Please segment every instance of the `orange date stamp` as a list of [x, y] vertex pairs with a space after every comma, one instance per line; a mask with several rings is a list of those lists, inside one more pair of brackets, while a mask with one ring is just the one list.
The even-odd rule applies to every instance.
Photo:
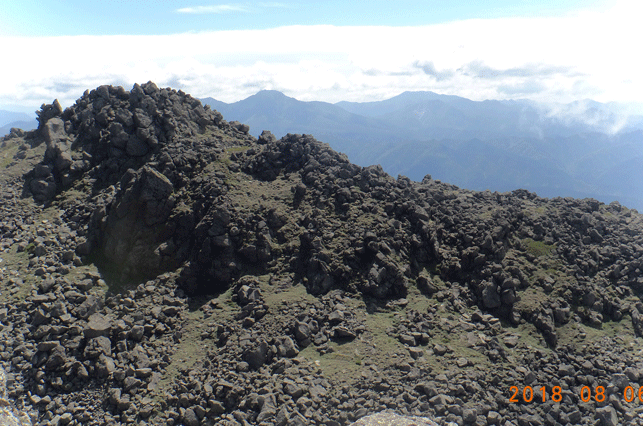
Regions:
[[[561, 386], [553, 386], [548, 394], [546, 386], [536, 387], [535, 390], [540, 391], [538, 396], [532, 386], [525, 386], [522, 390], [516, 386], [511, 386], [510, 391], [511, 395], [509, 399], [509, 403], [516, 403], [547, 402], [549, 399], [554, 402], [561, 402], [563, 397], [563, 391]], [[591, 401], [602, 402], [606, 401], [605, 386], [597, 386], [593, 388], [589, 386], [583, 386], [580, 391], [580, 400], [586, 403]], [[643, 404], [643, 385], [636, 390], [631, 386], [626, 386], [623, 392], [624, 401], [629, 403], [637, 400]]]

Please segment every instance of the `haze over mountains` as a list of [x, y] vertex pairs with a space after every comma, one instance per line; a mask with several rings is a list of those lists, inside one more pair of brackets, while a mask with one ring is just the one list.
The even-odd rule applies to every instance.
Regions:
[[351, 102], [302, 102], [276, 91], [261, 91], [245, 100], [228, 104], [209, 97], [202, 100], [231, 120], [236, 120], [250, 125], [250, 134], [259, 135], [264, 128], [279, 136], [289, 133], [311, 134], [349, 156], [350, 160], [362, 166], [379, 163], [391, 175], [402, 174], [414, 180], [421, 180], [426, 175], [466, 188], [477, 190], [508, 191], [520, 188], [527, 189], [545, 197], [570, 196], [582, 198], [589, 197], [608, 203], [615, 200], [632, 208], [643, 209], [643, 119], [638, 116], [626, 117], [618, 112], [618, 106], [587, 100], [551, 107], [524, 100], [478, 102], [455, 96], [441, 95], [431, 92], [406, 92], [385, 101], [359, 103]]
[[9, 133], [11, 128], [20, 128], [24, 130], [30, 130], [35, 129], [38, 125], [35, 114], [30, 115], [25, 113], [5, 110], [0, 110], [0, 136], [3, 136]]

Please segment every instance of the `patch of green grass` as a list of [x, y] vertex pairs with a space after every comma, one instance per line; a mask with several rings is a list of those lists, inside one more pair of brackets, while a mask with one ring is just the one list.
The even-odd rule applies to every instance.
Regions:
[[271, 310], [278, 312], [282, 305], [297, 302], [313, 302], [317, 299], [308, 293], [304, 285], [300, 284], [294, 285], [284, 291], [280, 291], [276, 289], [271, 288], [267, 281], [263, 282], [260, 279], [260, 288], [264, 296], [265, 301]]
[[360, 349], [364, 344], [357, 339], [352, 341], [343, 343], [329, 342], [328, 346], [332, 348], [332, 352], [321, 355], [316, 349], [314, 345], [309, 346], [300, 351], [299, 357], [315, 362], [320, 368], [324, 376], [336, 382], [346, 384], [350, 386], [357, 382], [364, 368], [364, 356]]
[[643, 343], [637, 338], [631, 322], [630, 317], [626, 315], [619, 322], [609, 321], [603, 321], [601, 329], [573, 322], [557, 327], [558, 341], [560, 345], [570, 345], [578, 347], [592, 343], [600, 342], [604, 337], [619, 337], [623, 342], [623, 348], [636, 348], [643, 351]]
[[485, 210], [478, 213], [478, 217], [481, 219], [491, 219], [500, 209], [496, 207], [490, 207], [486, 209]]
[[[553, 350], [547, 345], [542, 334], [534, 325], [529, 323], [528, 323], [518, 325], [514, 332], [520, 336], [519, 343], [523, 344], [530, 348], [538, 349], [549, 353]], [[509, 351], [513, 351], [516, 349], [512, 349]]]
[[378, 351], [383, 354], [392, 353], [399, 353], [405, 350], [404, 346], [396, 339], [387, 334], [387, 329], [398, 324], [398, 320], [393, 312], [378, 312], [371, 314], [367, 314], [365, 319], [366, 329], [370, 332], [372, 340], [372, 346]]
[[9, 146], [0, 153], [0, 168], [7, 168], [14, 161], [14, 157], [17, 152], [19, 147], [17, 143], [16, 145]]
[[91, 188], [79, 185], [78, 185], [73, 188], [67, 190], [62, 194], [58, 196], [66, 200], [84, 200], [88, 198], [91, 193]]
[[220, 294], [214, 299], [219, 301], [218, 307], [213, 315], [206, 319], [202, 310], [198, 309], [189, 309], [185, 311], [185, 320], [181, 329], [182, 333], [181, 339], [172, 352], [168, 366], [164, 370], [159, 385], [154, 395], [154, 400], [158, 403], [165, 393], [176, 380], [183, 369], [190, 368], [207, 357], [208, 350], [214, 348], [215, 342], [210, 339], [202, 339], [202, 333], [208, 329], [210, 323], [225, 323], [231, 320], [234, 313], [238, 310], [238, 306], [231, 300], [232, 288]]
[[[429, 307], [437, 304], [436, 299], [431, 298], [424, 294], [418, 289], [417, 285], [409, 285], [408, 292], [406, 297], [409, 302], [407, 306], [408, 309], [412, 309], [425, 313]], [[435, 285], [441, 288], [444, 287], [444, 284], [440, 278], [436, 276], [432, 276], [431, 279]]]
[[530, 217], [539, 217], [543, 216], [547, 214], [547, 209], [543, 206], [535, 207], [531, 206], [527, 206], [522, 209], [522, 212], [525, 216]]
[[530, 287], [522, 291], [517, 293], [521, 299], [514, 304], [514, 310], [525, 313], [530, 314], [533, 312], [538, 311], [549, 299], [541, 287]]
[[[0, 280], [0, 286], [4, 298], [6, 296], [7, 301], [16, 302], [24, 301], [31, 293], [40, 279], [35, 276], [28, 266], [29, 260], [29, 256], [27, 252], [17, 252], [17, 244], [14, 244], [9, 251], [3, 252], [0, 256], [2, 262], [0, 265], [5, 271], [6, 280]], [[10, 271], [17, 271], [18, 275], [14, 278], [22, 278], [23, 284], [16, 290], [14, 284], [9, 284], [8, 280], [12, 275], [7, 274]]]
[[527, 253], [533, 254], [532, 255], [538, 257], [549, 255], [555, 248], [555, 246], [547, 244], [541, 241], [536, 241], [530, 238], [525, 238], [527, 239], [522, 240], [522, 244]]

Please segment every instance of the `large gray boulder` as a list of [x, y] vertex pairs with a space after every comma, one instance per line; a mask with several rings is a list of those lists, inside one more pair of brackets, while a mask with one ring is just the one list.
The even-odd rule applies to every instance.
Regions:
[[362, 418], [350, 424], [350, 426], [378, 426], [382, 425], [391, 426], [438, 426], [438, 424], [426, 417], [403, 416], [389, 412], [382, 412], [376, 414], [370, 415]]

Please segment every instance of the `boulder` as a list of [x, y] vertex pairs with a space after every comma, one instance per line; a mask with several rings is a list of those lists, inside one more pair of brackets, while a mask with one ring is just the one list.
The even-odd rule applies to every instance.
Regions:
[[489, 309], [496, 308], [501, 306], [501, 298], [498, 292], [498, 288], [496, 284], [492, 283], [486, 283], [482, 289], [482, 299], [484, 307]]
[[89, 339], [85, 348], [84, 355], [87, 358], [96, 358], [100, 356], [100, 355], [111, 356], [111, 342], [109, 338], [104, 336], [100, 336]]
[[269, 351], [269, 346], [265, 341], [261, 341], [261, 342], [252, 348], [245, 351], [244, 356], [245, 361], [249, 364], [252, 369], [258, 369], [266, 363], [268, 359]]
[[599, 421], [600, 419], [600, 426], [617, 426], [619, 423], [618, 417], [615, 409], [610, 405], [605, 406], [596, 409], [596, 416]]
[[350, 424], [350, 426], [377, 426], [381, 425], [394, 426], [438, 426], [438, 424], [431, 419], [426, 417], [402, 416], [392, 412], [383, 412], [366, 416]]
[[277, 348], [279, 356], [283, 357], [292, 358], [298, 355], [299, 351], [296, 346], [293, 340], [288, 336], [283, 336], [279, 341]]
[[89, 317], [86, 325], [83, 331], [85, 338], [90, 339], [101, 336], [109, 337], [111, 330], [111, 322], [109, 318], [99, 313], [94, 313]]
[[46, 144], [47, 149], [45, 155], [45, 161], [55, 161], [58, 156], [63, 152], [66, 152], [70, 150], [69, 138], [65, 130], [64, 122], [61, 118], [55, 117], [48, 120], [44, 125], [41, 131], [42, 136]]
[[271, 143], [272, 142], [276, 142], [276, 138], [271, 132], [267, 130], [263, 130], [259, 138], [258, 139], [258, 143], [263, 144]]

